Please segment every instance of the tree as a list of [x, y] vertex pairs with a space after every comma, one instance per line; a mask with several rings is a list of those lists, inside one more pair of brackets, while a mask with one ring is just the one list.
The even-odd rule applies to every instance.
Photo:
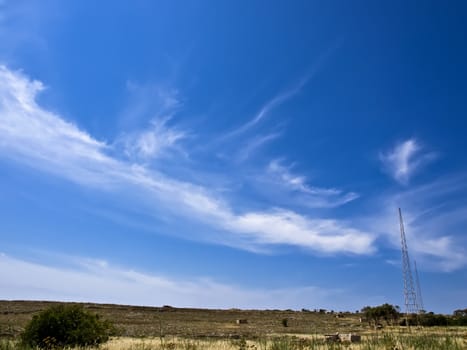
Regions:
[[399, 317], [398, 306], [394, 306], [386, 303], [379, 306], [373, 307], [367, 306], [362, 309], [362, 312], [369, 323], [373, 323], [375, 327], [384, 319], [388, 325], [395, 322]]
[[465, 309], [459, 309], [454, 311], [453, 314], [454, 316], [461, 317], [466, 317], [467, 315], [467, 308]]
[[419, 324], [426, 327], [439, 326], [447, 326], [449, 323], [449, 318], [443, 315], [435, 314], [433, 312], [429, 312], [421, 315], [419, 315]]
[[47, 349], [71, 346], [95, 346], [107, 341], [113, 328], [111, 324], [107, 321], [100, 319], [99, 315], [91, 313], [79, 305], [58, 305], [47, 309], [34, 316], [32, 320], [29, 322], [21, 336], [22, 343], [25, 345]]
[[467, 308], [465, 309], [461, 309], [455, 310], [453, 314], [454, 316], [452, 322], [454, 325], [463, 326], [467, 326]]

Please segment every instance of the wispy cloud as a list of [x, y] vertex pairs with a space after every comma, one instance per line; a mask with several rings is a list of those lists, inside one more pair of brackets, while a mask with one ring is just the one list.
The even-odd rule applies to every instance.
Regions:
[[[211, 150], [220, 146], [218, 145], [229, 145], [232, 140], [238, 140], [247, 135], [251, 135], [250, 131], [252, 131], [276, 109], [299, 94], [314, 76], [319, 73], [327, 59], [340, 47], [340, 41], [337, 41], [320, 55], [316, 59], [301, 77], [288, 87], [283, 89], [261, 106], [256, 114], [243, 124], [231, 130], [224, 133], [217, 137], [206, 146], [202, 146], [203, 150], [207, 148]], [[233, 160], [237, 162], [243, 162], [249, 159], [254, 152], [262, 147], [267, 143], [275, 139], [281, 135], [283, 131], [274, 131], [264, 132], [256, 133], [254, 137], [250, 137], [244, 144], [240, 151], [232, 151], [233, 155], [228, 152], [216, 152], [220, 158]], [[276, 124], [276, 130], [282, 127], [285, 123], [289, 116], [285, 116], [281, 121]], [[234, 147], [238, 149], [238, 141]]]
[[300, 93], [304, 87], [322, 68], [326, 60], [337, 50], [340, 45], [340, 41], [337, 41], [315, 59], [316, 60], [309, 68], [304, 75], [290, 87], [280, 92], [265, 103], [259, 110], [254, 117], [244, 124], [223, 136], [223, 138], [230, 138], [243, 133], [252, 128], [268, 116], [272, 111], [280, 106]]
[[310, 186], [308, 180], [305, 176], [294, 174], [291, 169], [291, 166], [285, 166], [281, 160], [275, 159], [269, 163], [266, 172], [269, 178], [265, 179], [262, 177], [263, 181], [266, 180], [273, 183], [276, 189], [283, 189], [298, 195], [300, 196], [301, 202], [311, 207], [334, 207], [342, 205], [357, 199], [360, 196], [354, 192], [343, 192], [342, 190], [334, 188], [325, 188], [313, 186]]
[[278, 288], [268, 290], [224, 284], [205, 277], [185, 279], [169, 277], [141, 272], [128, 268], [116, 267], [104, 260], [73, 257], [64, 259], [57, 265], [38, 264], [6, 255], [0, 253], [0, 286], [2, 290], [2, 298], [11, 299], [25, 299], [84, 302], [94, 302], [139, 305], [170, 305], [180, 307], [235, 308], [271, 308], [292, 309], [325, 307], [334, 308], [358, 308], [362, 305], [349, 305], [348, 291], [341, 289], [326, 289], [314, 286]]
[[138, 163], [128, 162], [117, 156], [111, 156], [107, 144], [94, 139], [74, 125], [38, 105], [35, 99], [36, 95], [42, 88], [42, 84], [36, 81], [32, 81], [22, 74], [0, 67], [0, 155], [84, 185], [91, 186], [99, 190], [103, 188], [112, 189], [117, 193], [140, 193], [160, 213], [165, 212], [190, 221], [209, 225], [211, 229], [222, 233], [232, 245], [255, 247], [259, 246], [284, 244], [304, 247], [315, 251], [329, 253], [346, 253], [365, 254], [374, 251], [372, 234], [352, 228], [347, 224], [338, 220], [312, 219], [285, 209], [268, 209], [252, 212], [232, 208], [227, 200], [214, 191], [187, 181], [176, 180]]
[[408, 244], [410, 253], [419, 263], [420, 268], [430, 270], [452, 271], [467, 267], [467, 256], [465, 234], [465, 228], [467, 224], [467, 204], [465, 200], [467, 193], [467, 179], [465, 175], [458, 175], [436, 181], [394, 194], [387, 195], [381, 201], [380, 206], [381, 212], [370, 218], [371, 223], [367, 228], [385, 235], [397, 250], [400, 246], [400, 235], [397, 208], [402, 208]]
[[310, 75], [306, 75], [301, 79], [295, 85], [273, 97], [273, 98], [265, 103], [254, 117], [247, 122], [241, 126], [233, 130], [222, 136], [223, 140], [231, 138], [242, 134], [256, 125], [266, 117], [270, 113], [275, 109], [299, 93], [303, 87], [308, 81], [311, 77]]
[[150, 120], [169, 120], [182, 105], [177, 89], [167, 86], [156, 84], [144, 84], [128, 81], [126, 86], [128, 94], [123, 111], [119, 117], [119, 122], [122, 127], [126, 129], [139, 128], [146, 125]]
[[170, 119], [168, 116], [164, 118], [154, 119], [150, 122], [150, 126], [144, 130], [122, 135], [117, 142], [123, 144], [124, 152], [132, 159], [140, 159], [145, 161], [164, 156], [174, 151], [180, 154], [185, 154], [185, 151], [181, 147], [179, 142], [188, 137], [188, 133], [185, 131], [174, 127], [170, 127], [167, 125]]
[[10, 71], [5, 66], [0, 66], [0, 148], [3, 156], [15, 159], [19, 159], [23, 162], [53, 173], [62, 175], [81, 183], [92, 182], [97, 183], [108, 182], [108, 175], [99, 173], [100, 168], [118, 168], [122, 165], [117, 161], [105, 155], [106, 144], [96, 140], [73, 124], [62, 119], [53, 113], [45, 110], [38, 106], [35, 99], [37, 94], [44, 89], [43, 84], [37, 81], [31, 81], [19, 73]]
[[281, 136], [281, 133], [277, 132], [264, 135], [260, 135], [256, 136], [249, 140], [247, 142], [239, 151], [236, 156], [236, 162], [243, 162], [250, 158], [250, 157], [268, 143], [276, 139]]
[[409, 139], [396, 145], [392, 150], [384, 153], [380, 153], [379, 157], [385, 170], [398, 182], [402, 184], [408, 184], [409, 181], [413, 174], [425, 165], [436, 158], [436, 154], [432, 152], [423, 152], [423, 146], [415, 139]]

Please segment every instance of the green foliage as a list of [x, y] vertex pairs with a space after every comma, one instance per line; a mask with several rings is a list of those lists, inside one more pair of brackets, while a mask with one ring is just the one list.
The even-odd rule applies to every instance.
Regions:
[[458, 326], [467, 326], [467, 314], [466, 316], [454, 317], [452, 320], [452, 321], [451, 325]]
[[420, 325], [428, 327], [437, 326], [446, 326], [449, 324], [449, 320], [446, 316], [442, 315], [435, 314], [431, 312], [426, 314], [418, 315]]
[[25, 329], [21, 336], [22, 344], [46, 349], [50, 349], [68, 346], [96, 346], [108, 340], [112, 327], [108, 321], [101, 320], [98, 315], [85, 310], [82, 306], [76, 305], [58, 305], [47, 309], [34, 316]]
[[366, 318], [369, 322], [373, 322], [376, 326], [381, 320], [386, 320], [387, 324], [394, 323], [398, 319], [400, 315], [398, 310], [399, 308], [395, 306], [386, 303], [379, 306], [373, 307], [367, 306], [362, 309], [362, 311]]
[[453, 314], [454, 316], [451, 320], [451, 325], [462, 326], [467, 326], [467, 308], [465, 309], [461, 309], [455, 310]]
[[460, 317], [467, 317], [467, 308], [465, 309], [461, 309], [455, 310], [453, 314], [455, 315], [453, 316]]
[[[407, 323], [411, 326], [416, 326], [418, 325], [426, 327], [443, 326], [467, 326], [467, 316], [448, 316], [440, 314], [435, 314], [432, 312], [416, 315], [410, 315]], [[406, 326], [406, 322], [405, 317], [400, 323], [401, 326]]]

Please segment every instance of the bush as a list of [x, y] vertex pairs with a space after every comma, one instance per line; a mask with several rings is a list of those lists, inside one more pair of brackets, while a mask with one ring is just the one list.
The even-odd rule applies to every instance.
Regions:
[[426, 313], [428, 314], [419, 315], [419, 321], [420, 325], [428, 327], [437, 326], [446, 326], [449, 324], [449, 320], [446, 316], [442, 315], [438, 315], [433, 313]]
[[49, 308], [34, 316], [21, 335], [21, 340], [24, 345], [49, 349], [68, 346], [87, 346], [91, 345], [96, 346], [108, 340], [112, 327], [108, 321], [101, 320], [98, 315], [85, 310], [81, 305], [57, 305]]
[[455, 317], [452, 322], [452, 325], [459, 326], [467, 326], [467, 316], [462, 316], [460, 317]]
[[387, 303], [379, 306], [373, 307], [367, 306], [362, 309], [362, 312], [366, 318], [368, 322], [373, 322], [375, 326], [383, 319], [387, 322], [388, 326], [391, 323], [395, 323], [400, 316], [398, 310], [398, 306], [394, 306]]

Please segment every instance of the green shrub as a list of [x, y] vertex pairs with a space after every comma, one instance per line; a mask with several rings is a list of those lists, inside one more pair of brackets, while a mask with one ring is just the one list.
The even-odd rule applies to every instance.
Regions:
[[96, 346], [108, 340], [112, 327], [108, 321], [101, 320], [98, 315], [85, 310], [81, 305], [58, 305], [47, 309], [34, 316], [25, 329], [21, 336], [22, 345], [36, 346], [41, 348], [50, 349], [68, 346], [87, 346], [91, 345]]
[[428, 314], [423, 314], [418, 316], [420, 325], [428, 327], [437, 326], [446, 326], [449, 324], [449, 320], [446, 316], [442, 315], [438, 315], [433, 313], [426, 313]]

